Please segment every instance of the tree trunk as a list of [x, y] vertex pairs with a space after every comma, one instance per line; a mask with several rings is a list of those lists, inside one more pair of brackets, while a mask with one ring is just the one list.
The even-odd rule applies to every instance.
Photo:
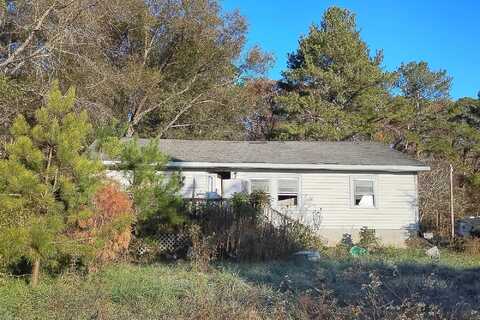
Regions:
[[39, 258], [35, 258], [34, 262], [33, 260], [32, 272], [31, 281], [31, 285], [32, 287], [36, 287], [38, 285], [40, 272], [40, 260]]
[[130, 123], [128, 126], [127, 131], [125, 135], [125, 137], [130, 138], [132, 137], [135, 131], [133, 125], [134, 127], [133, 123]]

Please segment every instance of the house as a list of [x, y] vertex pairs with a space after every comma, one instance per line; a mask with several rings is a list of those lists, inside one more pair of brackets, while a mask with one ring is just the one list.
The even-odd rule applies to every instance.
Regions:
[[[169, 169], [181, 170], [184, 180], [182, 193], [185, 198], [228, 198], [237, 192], [264, 191], [270, 195], [272, 208], [312, 226], [329, 245], [335, 245], [341, 239], [343, 234], [348, 233], [355, 239], [363, 225], [374, 229], [384, 244], [402, 246], [409, 235], [416, 232], [418, 226], [417, 183], [417, 173], [430, 169], [425, 164], [378, 143], [328, 142], [316, 142], [202, 141], [165, 139], [159, 141], [160, 149], [170, 157]], [[110, 172], [113, 177], [121, 178], [121, 174], [117, 172]], [[114, 165], [116, 161], [106, 160], [105, 165]], [[139, 139], [139, 143], [146, 144], [148, 140]]]

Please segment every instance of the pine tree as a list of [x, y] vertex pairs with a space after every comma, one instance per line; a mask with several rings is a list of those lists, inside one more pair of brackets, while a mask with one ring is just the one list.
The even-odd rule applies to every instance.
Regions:
[[386, 104], [387, 93], [386, 85], [390, 77], [381, 70], [382, 54], [380, 51], [372, 58], [367, 46], [362, 40], [356, 26], [355, 16], [349, 10], [332, 7], [325, 12], [320, 26], [313, 25], [307, 36], [300, 39], [298, 52], [289, 55], [288, 68], [283, 75], [282, 86], [288, 93], [277, 99], [286, 120], [279, 135], [285, 139], [343, 140], [362, 135], [370, 137], [374, 131], [375, 121], [381, 116]]
[[138, 236], [150, 236], [154, 235], [163, 228], [171, 228], [185, 221], [185, 218], [181, 212], [182, 199], [179, 192], [181, 187], [181, 177], [179, 173], [166, 170], [166, 166], [168, 159], [159, 149], [158, 144], [158, 140], [154, 139], [150, 141], [145, 145], [141, 145], [137, 139], [131, 139], [124, 144], [120, 155], [121, 162], [119, 169], [125, 172], [129, 182], [129, 191], [133, 196], [137, 219], [136, 231]]
[[392, 98], [385, 119], [382, 134], [385, 140], [393, 144], [396, 149], [415, 154], [419, 154], [424, 151], [445, 153], [441, 150], [449, 143], [445, 140], [450, 134], [450, 126], [448, 122], [447, 108], [450, 103], [449, 98], [451, 79], [445, 70], [432, 71], [426, 61], [403, 63], [395, 73], [394, 92], [400, 94]]
[[71, 87], [64, 96], [56, 82], [48, 95], [46, 106], [39, 108], [35, 115], [35, 123], [32, 128], [23, 116], [17, 117], [11, 129], [12, 141], [6, 145], [6, 158], [0, 161], [0, 261], [5, 264], [11, 264], [25, 258], [32, 263], [32, 286], [38, 284], [41, 263], [65, 253], [74, 251], [78, 253], [90, 249], [88, 243], [82, 240], [72, 241], [66, 235], [67, 230], [74, 227], [77, 221], [93, 215], [92, 198], [101, 181], [102, 167], [100, 163], [89, 159], [83, 152], [87, 143], [87, 138], [92, 129], [84, 112], [78, 114], [73, 111], [75, 100], [75, 90]]

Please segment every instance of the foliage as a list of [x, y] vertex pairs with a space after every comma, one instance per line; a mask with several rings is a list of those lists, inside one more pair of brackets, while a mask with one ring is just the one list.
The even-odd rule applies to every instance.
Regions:
[[187, 264], [144, 266], [124, 265], [109, 266], [102, 271], [85, 278], [74, 274], [68, 274], [44, 283], [32, 292], [21, 280], [9, 279], [0, 288], [0, 312], [4, 320], [17, 319], [107, 319], [111, 320], [142, 319], [251, 319], [263, 318], [270, 319], [276, 318], [276, 309], [281, 307], [281, 295], [270, 288], [252, 284], [230, 273], [211, 270], [207, 274], [193, 269]]
[[97, 154], [91, 156], [103, 156], [105, 155], [112, 159], [118, 158], [122, 151], [122, 147], [121, 138], [124, 136], [127, 129], [126, 125], [122, 123], [115, 120], [111, 120], [110, 123], [103, 125], [96, 129], [95, 134], [95, 144], [94, 148], [92, 148], [91, 152], [97, 152]]
[[77, 114], [72, 111], [75, 101], [75, 90], [71, 87], [64, 97], [56, 83], [49, 93], [46, 105], [37, 110], [35, 117], [35, 125], [30, 127], [23, 116], [18, 116], [10, 130], [14, 140], [6, 146], [7, 158], [0, 161], [0, 224], [1, 234], [0, 255], [4, 264], [12, 264], [25, 257], [32, 262], [33, 268], [32, 285], [37, 283], [40, 263], [57, 258], [61, 254], [83, 254], [92, 249], [85, 241], [89, 239], [78, 239], [72, 242], [65, 236], [65, 228], [72, 227], [81, 220], [87, 219], [94, 214], [92, 200], [101, 178], [102, 167], [98, 162], [90, 160], [83, 154], [88, 136], [92, 129], [85, 112]]
[[95, 207], [93, 215], [78, 220], [74, 229], [70, 230], [70, 237], [77, 239], [92, 239], [92, 245], [97, 248], [94, 256], [89, 264], [90, 271], [98, 267], [108, 262], [116, 260], [120, 255], [127, 252], [131, 238], [131, 226], [134, 220], [133, 211], [133, 205], [127, 194], [119, 189], [121, 188], [114, 183], [108, 183], [98, 189], [94, 197], [93, 202]]
[[348, 233], [344, 233], [340, 242], [340, 245], [344, 247], [348, 250], [354, 245], [352, 237], [352, 235]]
[[[42, 98], [34, 94], [27, 93], [31, 83], [25, 80], [16, 80], [8, 78], [0, 73], [0, 113], [2, 116], [0, 119], [0, 142], [3, 135], [4, 136], [9, 136], [9, 130], [14, 120], [18, 115], [23, 114], [28, 119], [33, 118], [35, 110], [40, 103]], [[31, 106], [35, 104], [35, 108]], [[2, 153], [0, 150], [0, 156]]]
[[33, 3], [27, 0], [16, 0], [0, 24], [0, 48], [12, 48], [0, 58], [0, 74], [16, 79], [28, 79], [31, 84], [28, 89], [36, 95], [44, 92], [49, 79], [58, 78], [64, 86], [75, 85], [78, 89], [78, 104], [92, 114], [96, 125], [101, 126], [107, 123], [112, 117], [124, 124], [128, 137], [136, 132], [150, 136], [166, 135], [181, 136], [234, 136], [242, 133], [241, 118], [250, 110], [247, 103], [243, 103], [248, 97], [241, 83], [262, 75], [271, 63], [272, 56], [261, 51], [258, 46], [249, 49], [245, 47], [247, 26], [244, 18], [237, 11], [229, 12], [221, 9], [219, 0], [180, 1], [150, 0], [118, 0], [108, 1], [80, 0], [75, 1], [57, 0], [38, 0]]
[[210, 264], [216, 259], [216, 246], [215, 242], [214, 235], [205, 236], [202, 234], [201, 227], [198, 225], [192, 224], [189, 228], [187, 232], [191, 241], [191, 248], [189, 254], [189, 259], [190, 257], [192, 267], [196, 270], [204, 272], [210, 268]]
[[436, 245], [442, 245], [452, 251], [467, 255], [472, 257], [473, 260], [476, 257], [480, 256], [480, 239], [476, 237], [456, 237], [445, 242], [440, 242]]
[[250, 98], [249, 104], [253, 107], [253, 111], [244, 118], [247, 140], [271, 140], [275, 138], [276, 132], [280, 119], [277, 108], [276, 100], [281, 92], [277, 81], [266, 79], [257, 79], [257, 80], [247, 82], [245, 88]]
[[401, 90], [403, 96], [410, 99], [414, 99], [417, 103], [418, 108], [421, 102], [442, 100], [448, 98], [452, 80], [452, 78], [448, 76], [446, 70], [440, 70], [433, 73], [429, 68], [428, 63], [423, 61], [419, 62], [412, 62], [405, 64], [402, 63], [397, 72], [396, 86]]
[[[214, 319], [363, 319], [435, 319], [477, 319], [480, 287], [477, 280], [480, 260], [472, 261], [472, 257], [445, 252], [438, 264], [432, 264], [422, 251], [392, 249], [389, 251], [355, 259], [333, 260], [323, 256], [320, 262], [306, 266], [284, 261], [276, 261], [268, 263], [223, 263], [202, 273], [183, 263], [165, 265], [139, 266], [123, 264], [108, 267], [98, 273], [85, 277], [69, 274], [44, 282], [35, 291], [28, 288], [22, 279], [4, 278], [0, 289], [0, 312], [5, 319], [87, 319], [92, 318], [115, 319], [181, 319], [185, 318]], [[460, 261], [469, 262], [468, 266], [462, 265]]]
[[285, 115], [285, 122], [279, 129], [278, 137], [286, 139], [313, 140], [343, 140], [358, 136], [369, 136], [373, 134], [371, 126], [380, 115], [385, 106], [386, 91], [385, 87], [388, 77], [381, 69], [382, 53], [378, 51], [374, 58], [370, 57], [369, 49], [360, 37], [354, 14], [345, 9], [331, 7], [325, 12], [320, 26], [312, 25], [308, 35], [300, 39], [298, 52], [289, 55], [288, 68], [283, 75], [282, 85], [285, 93], [277, 100], [281, 108], [280, 113]]
[[136, 232], [137, 236], [153, 236], [162, 229], [174, 227], [183, 223], [185, 219], [180, 210], [183, 201], [179, 193], [181, 186], [181, 179], [179, 173], [166, 170], [167, 157], [158, 149], [158, 141], [152, 140], [145, 145], [141, 145], [138, 139], [132, 139], [124, 143], [120, 156], [121, 163], [117, 168], [126, 174], [128, 181], [128, 190], [132, 195], [137, 217]]
[[[423, 160], [454, 166], [455, 174], [463, 176], [464, 183], [455, 190], [457, 216], [476, 213], [480, 191], [479, 157], [480, 133], [478, 99], [466, 98], [450, 101], [450, 92], [452, 79], [445, 70], [434, 70], [424, 61], [404, 63], [393, 73], [384, 72], [381, 65], [382, 57], [381, 51], [372, 57], [357, 28], [354, 14], [344, 9], [333, 7], [327, 9], [319, 26], [313, 24], [307, 36], [300, 38], [298, 51], [289, 56], [288, 66], [279, 85], [280, 89], [274, 102], [267, 110], [273, 114], [269, 119], [271, 128], [261, 138], [299, 140], [375, 140], [390, 144], [394, 148]], [[442, 178], [441, 182], [432, 184], [438, 189], [442, 187], [442, 192], [437, 194], [428, 182], [419, 184], [422, 190], [421, 217], [442, 233], [446, 224], [439, 225], [440, 217], [448, 214], [448, 198], [443, 191], [448, 182]], [[431, 180], [427, 173], [422, 181]]]
[[329, 252], [332, 257], [339, 258], [343, 258], [349, 256], [350, 256], [350, 250], [354, 245], [353, 238], [352, 240], [352, 235], [349, 233], [344, 233], [340, 241], [336, 246], [329, 249]]
[[291, 220], [284, 228], [288, 229], [289, 237], [289, 242], [295, 245], [294, 250], [309, 250], [322, 251], [326, 248], [322, 240], [318, 235], [315, 230], [301, 222], [293, 220]]
[[263, 192], [257, 191], [249, 193], [238, 193], [234, 194], [230, 201], [234, 214], [240, 218], [244, 217], [247, 218], [251, 218], [255, 221], [262, 219], [263, 210], [268, 206], [270, 202], [269, 195]]
[[357, 244], [359, 246], [370, 250], [374, 249], [378, 249], [380, 246], [379, 239], [376, 235], [375, 229], [371, 229], [367, 227], [363, 227], [360, 229], [359, 236], [359, 240]]
[[[453, 101], [450, 96], [451, 78], [444, 69], [433, 70], [425, 61], [404, 62], [391, 74], [382, 66], [383, 56], [381, 50], [373, 54], [359, 32], [354, 12], [336, 7], [327, 9], [318, 25], [312, 25], [307, 35], [299, 39], [298, 50], [288, 56], [288, 64], [281, 81], [274, 81], [264, 76], [274, 58], [256, 46], [246, 49], [247, 22], [238, 12], [225, 12], [217, 0], [182, 1], [151, 0], [76, 1], [58, 0], [17, 0], [0, 13], [0, 48], [8, 48], [0, 58], [0, 140], [2, 144], [10, 138], [9, 128], [17, 115], [22, 114], [29, 125], [35, 121], [35, 112], [49, 89], [51, 80], [58, 78], [63, 87], [77, 86], [76, 108], [88, 111], [96, 128], [99, 147], [110, 155], [120, 155], [119, 137], [136, 133], [149, 137], [246, 139], [327, 140], [377, 140], [415, 157], [453, 165], [457, 176], [462, 176], [463, 183], [455, 189], [457, 216], [475, 213], [480, 204], [479, 99], [463, 98]], [[419, 185], [423, 188], [420, 212], [424, 221], [441, 233], [448, 227], [443, 219], [448, 213], [448, 197], [444, 197], [445, 181], [431, 188], [428, 182]], [[0, 146], [0, 156], [7, 154]], [[443, 191], [435, 195], [435, 188]]]
[[207, 237], [212, 237], [219, 258], [253, 261], [261, 260], [282, 259], [287, 257], [297, 251], [310, 249], [317, 250], [323, 250], [322, 241], [311, 228], [270, 208], [267, 194], [256, 192], [251, 194], [238, 193], [231, 199], [227, 201], [211, 201], [188, 203], [186, 209], [193, 221], [201, 227], [202, 234]]
[[465, 252], [470, 255], [475, 256], [480, 256], [480, 238], [477, 237], [477, 238], [466, 239], [465, 243], [464, 244]]

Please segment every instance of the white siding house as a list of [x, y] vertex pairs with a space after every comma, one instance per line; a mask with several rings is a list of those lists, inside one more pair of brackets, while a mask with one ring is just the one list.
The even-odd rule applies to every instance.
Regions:
[[[171, 157], [169, 168], [181, 171], [185, 181], [181, 194], [186, 198], [230, 197], [234, 192], [260, 190], [270, 194], [272, 208], [312, 226], [329, 245], [336, 245], [345, 232], [356, 238], [361, 227], [374, 228], [384, 244], [402, 246], [406, 238], [417, 230], [418, 218], [417, 193], [417, 172], [429, 170], [427, 166], [381, 144], [372, 143], [320, 142], [237, 142], [215, 141], [160, 140], [160, 149]], [[111, 172], [112, 176], [121, 177], [120, 173]], [[114, 164], [115, 160], [107, 160], [105, 164]], [[141, 139], [140, 143], [148, 142]]]

